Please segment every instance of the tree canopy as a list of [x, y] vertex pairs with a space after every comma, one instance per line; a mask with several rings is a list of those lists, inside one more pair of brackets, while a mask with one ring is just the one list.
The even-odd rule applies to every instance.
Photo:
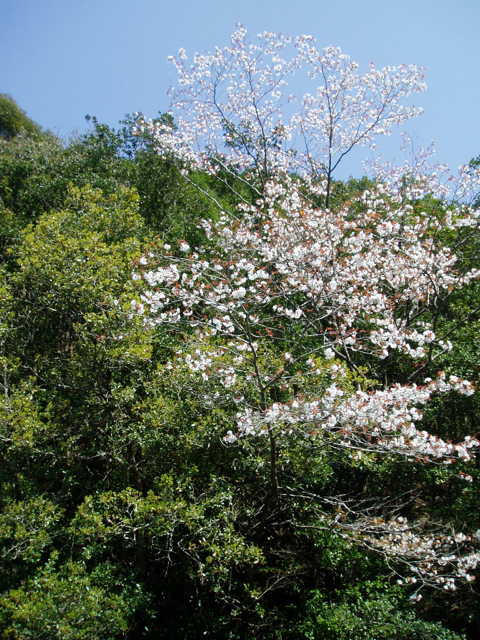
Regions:
[[42, 129], [26, 115], [26, 112], [21, 109], [11, 95], [7, 94], [0, 94], [0, 136], [6, 139], [10, 139], [24, 131], [32, 135], [39, 135]]

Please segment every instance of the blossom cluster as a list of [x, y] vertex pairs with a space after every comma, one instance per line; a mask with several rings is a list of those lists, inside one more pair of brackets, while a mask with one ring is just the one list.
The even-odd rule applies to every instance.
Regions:
[[[431, 348], [450, 350], [450, 342], [435, 334], [425, 316], [425, 310], [435, 308], [454, 288], [461, 288], [480, 276], [479, 269], [457, 270], [457, 257], [453, 251], [435, 240], [428, 215], [417, 215], [410, 205], [402, 203], [382, 185], [361, 194], [354, 201], [336, 211], [316, 208], [302, 197], [299, 183], [287, 176], [282, 184], [267, 183], [264, 197], [253, 206], [243, 206], [241, 220], [234, 222], [224, 215], [217, 224], [205, 223], [207, 233], [218, 238], [215, 255], [203, 256], [182, 243], [181, 256], [168, 252], [145, 260], [135, 278], [142, 278], [148, 286], [138, 301], [132, 301], [132, 308], [142, 313], [147, 308], [150, 323], [177, 323], [181, 321], [208, 327], [210, 333], [245, 338], [248, 332], [259, 332], [263, 338], [301, 326], [304, 338], [314, 340], [319, 352], [343, 354], [347, 358], [349, 352], [362, 351], [384, 358], [397, 349], [419, 359]], [[465, 216], [446, 216], [442, 220], [444, 229], [453, 231], [465, 224]], [[352, 218], [352, 209], [359, 207], [359, 214]], [[471, 221], [477, 215], [468, 210]]]
[[310, 400], [299, 398], [285, 404], [275, 403], [263, 412], [248, 408], [237, 414], [237, 434], [230, 431], [224, 440], [232, 443], [239, 437], [266, 433], [274, 425], [282, 429], [285, 434], [296, 430], [309, 437], [318, 436], [324, 439], [328, 435], [328, 446], [377, 453], [395, 453], [419, 459], [440, 459], [446, 464], [450, 464], [454, 459], [471, 460], [470, 450], [480, 445], [477, 439], [469, 437], [462, 443], [452, 444], [417, 428], [415, 423], [423, 417], [417, 406], [425, 405], [434, 392], [445, 393], [454, 390], [465, 395], [470, 395], [474, 392], [472, 384], [453, 375], [447, 380], [442, 371], [437, 379], [422, 386], [413, 385], [409, 386], [395, 385], [384, 391], [365, 392], [360, 390], [348, 396], [338, 384], [332, 384], [325, 389], [321, 398]]
[[480, 553], [473, 551], [474, 538], [461, 533], [453, 533], [449, 534], [434, 532], [419, 534], [412, 530], [407, 519], [401, 516], [387, 520], [380, 517], [358, 519], [354, 524], [343, 523], [346, 538], [357, 538], [364, 545], [381, 553], [388, 559], [394, 559], [397, 565], [402, 564], [407, 566], [410, 574], [407, 578], [401, 577], [396, 581], [400, 584], [406, 584], [416, 588], [412, 600], [418, 600], [422, 597], [418, 592], [425, 583], [448, 591], [456, 591], [458, 579], [470, 582], [475, 580], [474, 570], [480, 565]]
[[[172, 88], [171, 114], [176, 124], [138, 119], [138, 131], [150, 131], [154, 137], [159, 153], [175, 158], [188, 166], [196, 166], [218, 176], [221, 171], [233, 172], [248, 171], [263, 185], [262, 175], [266, 177], [292, 171], [306, 175], [322, 175], [333, 170], [353, 146], [361, 145], [375, 146], [374, 139], [378, 136], [389, 135], [392, 129], [423, 112], [417, 107], [399, 104], [411, 94], [424, 91], [423, 69], [410, 64], [376, 69], [372, 62], [366, 74], [360, 76], [357, 63], [333, 46], [319, 51], [312, 36], [291, 37], [264, 32], [253, 42], [242, 25], [238, 25], [229, 46], [211, 53], [195, 54], [190, 65], [184, 49], [170, 59], [179, 73], [178, 88]], [[315, 85], [312, 92], [299, 97], [288, 92], [288, 80], [305, 68], [309, 79]], [[303, 140], [303, 149], [298, 146], [298, 140]]]

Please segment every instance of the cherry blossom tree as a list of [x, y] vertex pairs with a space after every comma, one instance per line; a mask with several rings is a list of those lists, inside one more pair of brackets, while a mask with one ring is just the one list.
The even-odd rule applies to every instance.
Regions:
[[[222, 435], [225, 445], [234, 447], [242, 438], [264, 438], [268, 444], [272, 496], [276, 497], [291, 490], [278, 479], [278, 442], [287, 439], [303, 439], [314, 447], [345, 452], [352, 460], [375, 454], [445, 465], [470, 460], [472, 450], [480, 443], [472, 436], [459, 443], [447, 442], [418, 428], [424, 406], [434, 394], [454, 392], [471, 396], [474, 390], [470, 382], [439, 371], [434, 378], [421, 378], [439, 357], [453, 347], [447, 336], [437, 333], [434, 316], [447, 298], [480, 277], [480, 270], [459, 258], [462, 239], [478, 232], [480, 214], [466, 199], [479, 187], [479, 173], [465, 172], [445, 186], [446, 168], [428, 168], [428, 151], [413, 168], [373, 164], [373, 186], [342, 204], [331, 206], [333, 172], [348, 152], [358, 145], [374, 146], [376, 138], [421, 112], [399, 103], [410, 94], [424, 90], [422, 70], [410, 65], [376, 70], [373, 64], [364, 76], [358, 75], [358, 66], [332, 46], [319, 53], [312, 37], [289, 38], [265, 32], [253, 44], [241, 26], [233, 35], [230, 47], [195, 57], [190, 67], [183, 51], [172, 60], [180, 74], [179, 88], [173, 91], [174, 124], [138, 122], [154, 135], [159, 152], [176, 160], [187, 178], [195, 182], [195, 171], [201, 169], [233, 188], [238, 203], [234, 211], [223, 209], [219, 221], [202, 223], [210, 244], [206, 247], [162, 246], [142, 258], [133, 276], [146, 284], [140, 298], [132, 301], [132, 311], [144, 315], [146, 325], [188, 328], [190, 340], [166, 367], [189, 373], [193, 390], [208, 407], [218, 404], [235, 408], [232, 428]], [[475, 537], [457, 533], [418, 531], [397, 513], [380, 516], [378, 506], [338, 497], [316, 496], [314, 500], [324, 505], [318, 524], [409, 567], [409, 583], [454, 589], [457, 577], [471, 580], [480, 558], [475, 549]], [[384, 374], [386, 361], [400, 353], [410, 362], [411, 382], [390, 381]], [[286, 94], [288, 77], [306, 67], [316, 90], [299, 98]], [[412, 203], [426, 192], [438, 197], [438, 208], [424, 212]], [[447, 233], [459, 240], [452, 246], [443, 241]], [[446, 203], [445, 197], [459, 194], [464, 199]], [[284, 120], [282, 109], [292, 113]]]

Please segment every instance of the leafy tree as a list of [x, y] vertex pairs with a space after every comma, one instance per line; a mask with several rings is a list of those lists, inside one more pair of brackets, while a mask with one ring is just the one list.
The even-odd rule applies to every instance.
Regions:
[[0, 137], [7, 139], [13, 138], [23, 131], [38, 137], [41, 133], [41, 128], [28, 117], [25, 112], [18, 105], [11, 95], [7, 94], [0, 94]]
[[[26, 584], [9, 592], [2, 600], [0, 606], [0, 623], [6, 636], [23, 640], [38, 639], [65, 638], [78, 640], [96, 638], [105, 640], [117, 637], [125, 637], [131, 627], [131, 620], [135, 609], [146, 606], [148, 602], [139, 585], [124, 585], [115, 574], [115, 569], [107, 564], [97, 566], [92, 574], [87, 573], [83, 564], [70, 563], [59, 568], [53, 559]], [[112, 585], [117, 582], [116, 592], [112, 592]]]
[[[5, 352], [17, 359], [10, 364], [10, 379], [6, 391], [22, 405], [24, 395], [38, 400], [27, 404], [38, 407], [35, 422], [43, 427], [32, 426], [30, 454], [44, 466], [45, 482], [60, 482], [64, 487], [66, 479], [62, 465], [70, 455], [87, 455], [89, 449], [94, 459], [98, 457], [99, 440], [91, 435], [102, 432], [107, 409], [102, 410], [98, 404], [112, 383], [112, 369], [129, 369], [142, 352], [142, 340], [138, 342], [137, 348], [118, 355], [114, 363], [109, 360], [105, 346], [110, 345], [118, 351], [111, 335], [114, 325], [120, 329], [125, 318], [113, 312], [126, 294], [125, 285], [130, 279], [131, 261], [141, 250], [146, 236], [142, 221], [136, 211], [138, 199], [135, 193], [127, 191], [105, 198], [100, 192], [88, 189], [82, 192], [74, 189], [64, 211], [44, 216], [35, 227], [31, 226], [23, 232], [23, 242], [19, 248], [19, 267], [9, 280], [9, 297], [5, 300], [14, 325], [5, 337]], [[25, 435], [22, 419], [18, 439], [6, 440], [15, 452], [17, 446], [25, 448]], [[31, 469], [39, 482], [38, 469]], [[9, 418], [10, 429], [18, 429]], [[7, 403], [7, 415], [13, 415]], [[21, 378], [24, 386], [16, 386]]]
[[398, 589], [386, 589], [384, 584], [372, 582], [368, 582], [358, 586], [347, 589], [340, 602], [334, 604], [326, 600], [321, 593], [313, 593], [307, 604], [307, 616], [301, 626], [305, 638], [323, 640], [376, 640], [394, 638], [409, 640], [423, 640], [427, 638], [450, 640], [456, 640], [463, 637], [434, 623], [416, 618], [415, 613], [407, 604]]
[[87, 133], [64, 141], [51, 133], [45, 134], [40, 138], [24, 132], [0, 145], [0, 258], [14, 269], [14, 252], [8, 250], [18, 246], [21, 231], [27, 224], [37, 221], [42, 214], [61, 211], [71, 187], [101, 189], [105, 196], [115, 194], [125, 187], [136, 189], [139, 195], [139, 212], [153, 232], [171, 241], [183, 237], [192, 242], [200, 242], [203, 234], [198, 226], [198, 219], [215, 215], [211, 202], [186, 182], [175, 165], [167, 159], [158, 157], [151, 136], [133, 136], [131, 129], [135, 120], [127, 116], [122, 129], [116, 130], [88, 117], [94, 128]]

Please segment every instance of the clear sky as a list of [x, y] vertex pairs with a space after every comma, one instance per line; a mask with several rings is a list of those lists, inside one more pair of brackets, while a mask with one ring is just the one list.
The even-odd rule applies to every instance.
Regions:
[[[124, 0], [0, 0], [0, 93], [11, 93], [28, 115], [43, 127], [57, 130], [61, 136], [86, 129], [85, 114], [95, 115], [99, 120], [114, 127], [127, 112], [142, 111], [148, 118], [168, 109], [167, 89], [176, 79], [175, 69], [167, 63], [167, 57], [183, 46], [189, 55], [227, 45], [236, 22], [243, 22], [251, 35], [265, 30], [294, 35], [307, 34], [315, 36], [319, 47], [330, 45], [338, 46], [360, 64], [360, 71], [366, 71], [370, 60], [378, 67], [403, 63], [414, 63], [425, 67], [428, 91], [415, 98], [415, 103], [425, 109], [425, 115], [407, 124], [409, 134], [417, 134], [424, 147], [434, 138], [438, 159], [454, 168], [480, 154], [480, 0], [286, 0]], [[386, 151], [391, 155], [396, 141], [391, 141]], [[359, 168], [348, 166], [348, 171], [359, 175]]]

